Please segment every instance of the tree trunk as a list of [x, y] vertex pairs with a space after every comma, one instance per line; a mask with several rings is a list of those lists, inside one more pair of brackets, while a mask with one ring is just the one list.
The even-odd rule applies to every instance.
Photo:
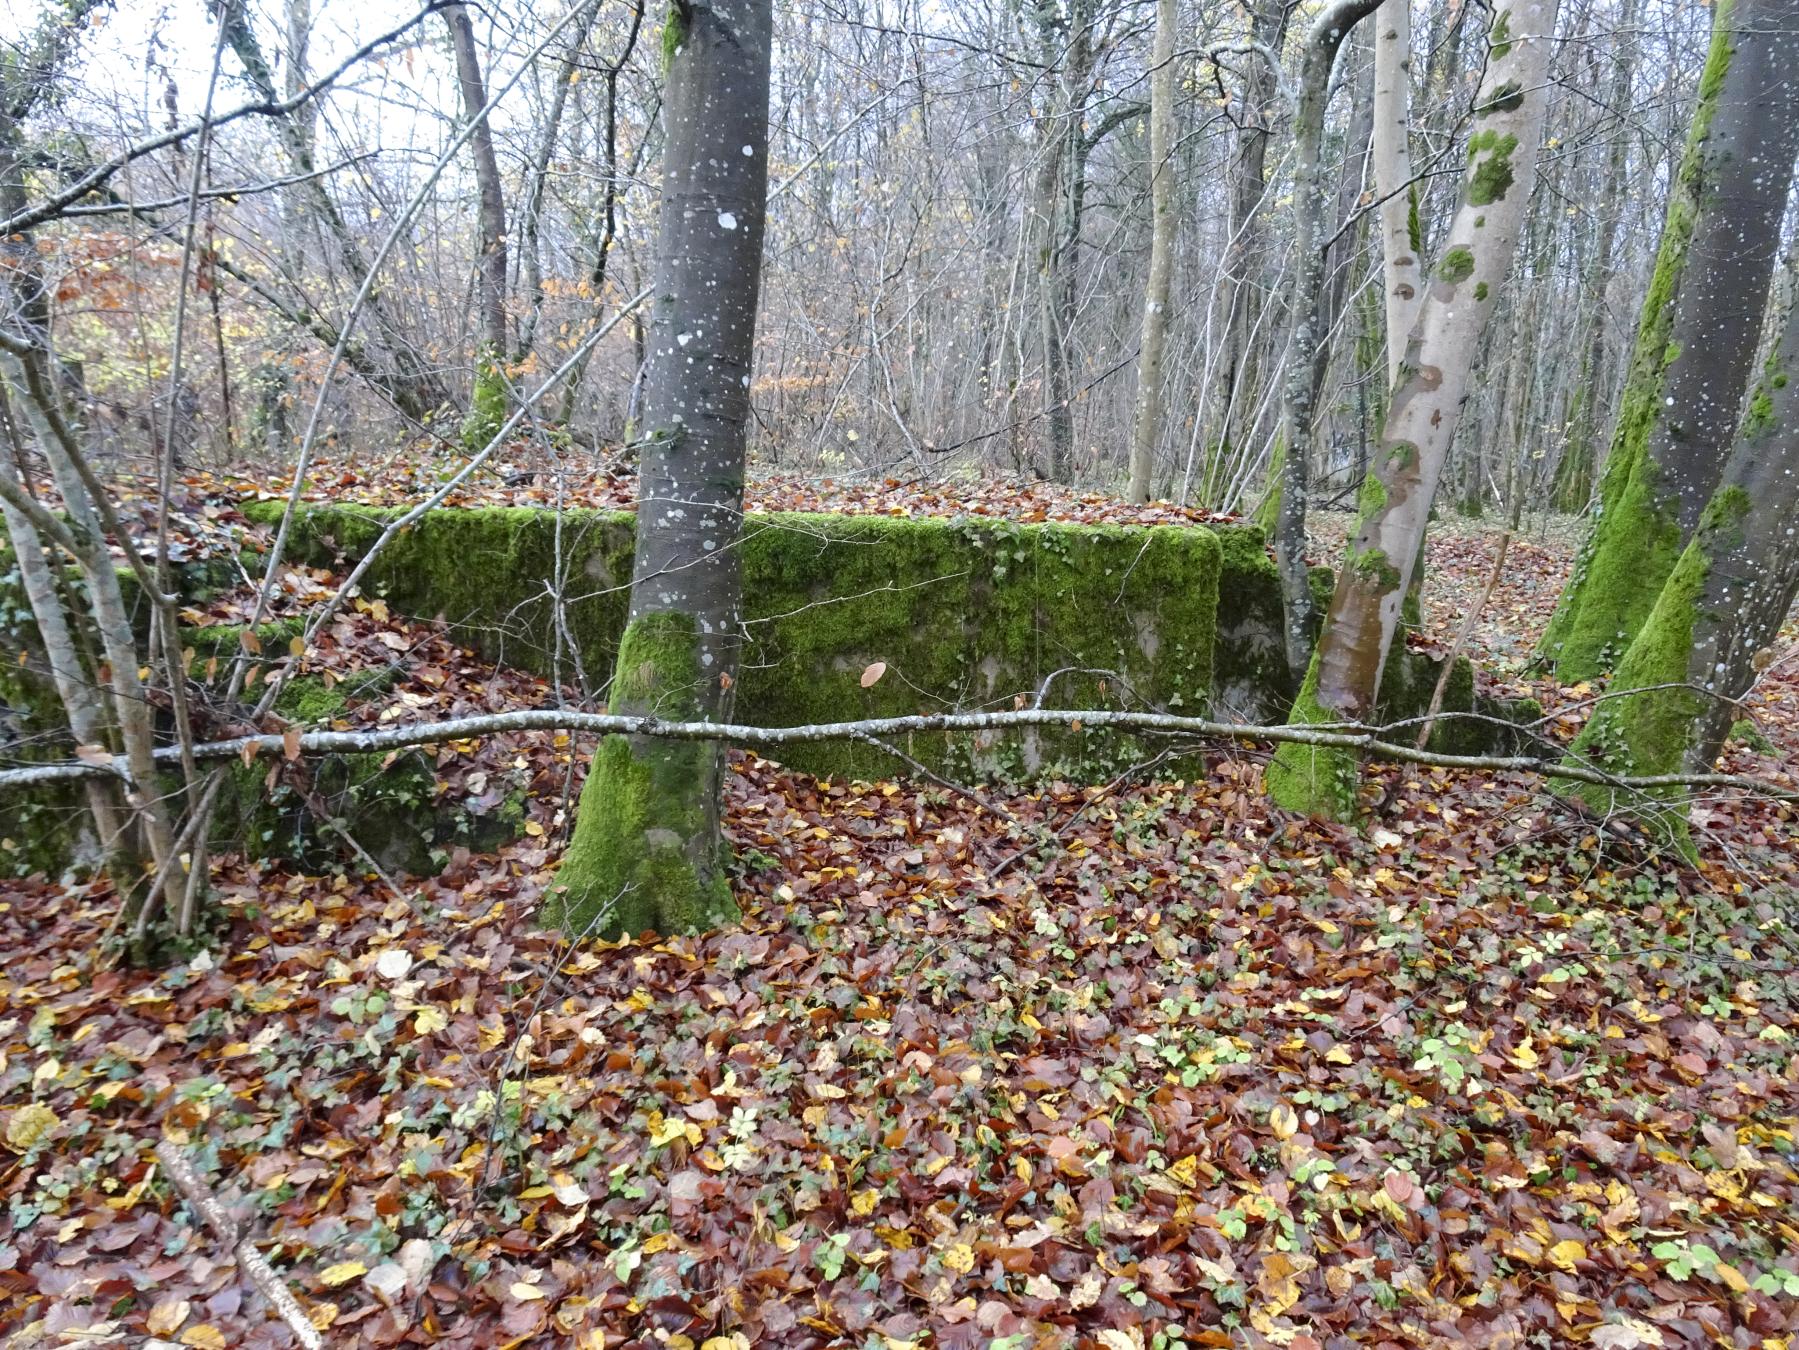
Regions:
[[1209, 501], [1218, 491], [1219, 477], [1234, 447], [1248, 438], [1255, 421], [1259, 378], [1258, 343], [1259, 280], [1266, 264], [1267, 242], [1263, 209], [1268, 190], [1266, 162], [1277, 87], [1274, 63], [1280, 60], [1289, 18], [1289, 7], [1278, 0], [1256, 0], [1250, 7], [1250, 44], [1260, 50], [1249, 55], [1236, 115], [1238, 130], [1229, 178], [1230, 210], [1219, 288], [1223, 351], [1218, 367], [1218, 429], [1205, 478], [1205, 495]]
[[1150, 82], [1149, 160], [1151, 176], [1151, 244], [1140, 339], [1137, 397], [1130, 450], [1128, 500], [1144, 503], [1150, 499], [1155, 453], [1163, 424], [1164, 357], [1177, 221], [1174, 198], [1174, 165], [1172, 159], [1176, 0], [1157, 0], [1157, 23]]
[[1606, 374], [1606, 344], [1610, 317], [1606, 302], [1612, 274], [1628, 163], [1629, 125], [1625, 113], [1630, 97], [1635, 59], [1634, 29], [1638, 13], [1638, 0], [1623, 0], [1605, 105], [1615, 113], [1597, 215], [1595, 244], [1583, 282], [1588, 328], [1578, 386], [1574, 389], [1567, 448], [1557, 466], [1551, 501], [1555, 509], [1570, 513], [1584, 510], [1589, 500], [1598, 459], [1603, 410], [1601, 399], [1609, 383]]
[[[1497, 9], [1489, 35], [1491, 54], [1480, 92], [1458, 207], [1410, 336], [1401, 376], [1392, 394], [1371, 474], [1364, 484], [1360, 523], [1343, 561], [1319, 643], [1289, 721], [1295, 725], [1365, 720], [1372, 713], [1384, 663], [1400, 623], [1402, 603], [1464, 399], [1480, 340], [1512, 263], [1534, 180], [1547, 96], [1546, 79], [1556, 13], [1556, 0], [1511, 0]], [[1286, 809], [1346, 819], [1354, 810], [1358, 766], [1352, 752], [1291, 744], [1282, 748], [1268, 769], [1267, 784], [1274, 801]]]
[[1323, 203], [1321, 144], [1331, 74], [1340, 46], [1352, 26], [1379, 6], [1382, 0], [1336, 0], [1314, 23], [1306, 39], [1294, 125], [1294, 260], [1291, 299], [1293, 326], [1287, 357], [1282, 441], [1285, 447], [1275, 550], [1282, 583], [1285, 647], [1289, 666], [1297, 677], [1307, 665], [1317, 613], [1305, 561], [1307, 499], [1314, 404], [1313, 355], [1321, 339], [1324, 255], [1320, 240]]
[[[772, 0], [694, 0], [668, 17], [673, 26], [665, 108], [666, 134], [656, 287], [644, 401], [644, 442], [631, 605], [611, 689], [611, 710], [683, 719], [727, 720], [741, 641], [739, 556], [746, 430], [765, 212]], [[572, 932], [627, 933], [689, 931], [711, 927], [734, 916], [719, 821], [724, 761], [721, 746], [611, 736], [594, 753], [571, 845], [546, 906], [546, 918]]]
[[[503, 367], [507, 357], [508, 329], [506, 307], [508, 272], [504, 196], [490, 122], [480, 117], [470, 138], [478, 192], [479, 299], [480, 327], [469, 410], [462, 429], [464, 448], [469, 455], [479, 453], [500, 429], [509, 412], [508, 380]], [[453, 42], [461, 98], [467, 118], [477, 119], [488, 101], [472, 22], [466, 5], [455, 3], [442, 11]]]
[[[1752, 684], [1799, 591], [1799, 534], [1792, 523], [1799, 514], [1799, 308], [1788, 290], [1782, 337], [1763, 374], [1729, 454], [1727, 470], [1648, 618], [1619, 665], [1611, 687], [1571, 749], [1569, 759], [1627, 775], [1711, 771], [1739, 711], [1737, 702]], [[1672, 796], [1656, 798], [1564, 781], [1558, 787], [1602, 812], [1643, 810], [1655, 831], [1685, 845], [1684, 821]]]
[[[104, 706], [91, 677], [83, 667], [59, 587], [35, 525], [8, 499], [0, 496], [0, 516], [4, 521], [25, 596], [43, 645], [51, 680], [75, 744], [111, 746]], [[129, 864], [128, 814], [122, 810], [113, 783], [94, 779], [86, 785], [86, 794], [96, 833], [97, 850], [113, 877], [120, 901], [128, 901], [136, 882]], [[0, 479], [24, 491], [10, 448], [0, 449]]]
[[1602, 484], [1600, 512], [1541, 647], [1563, 683], [1597, 678], [1642, 626], [1715, 488], [1761, 333], [1762, 304], [1773, 273], [1799, 136], [1799, 0], [1722, 0], [1714, 9], [1714, 35], [1690, 138], [1674, 193]]
[[1374, 115], [1372, 142], [1375, 193], [1380, 202], [1379, 215], [1381, 233], [1387, 346], [1387, 383], [1390, 388], [1398, 383], [1405, 345], [1422, 298], [1422, 245], [1418, 235], [1417, 194], [1409, 144], [1410, 110], [1411, 17], [1410, 0], [1385, 0], [1376, 17]]

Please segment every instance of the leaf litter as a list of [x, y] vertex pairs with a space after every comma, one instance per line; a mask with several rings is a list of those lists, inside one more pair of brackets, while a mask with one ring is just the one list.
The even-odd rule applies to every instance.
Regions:
[[[937, 785], [818, 780], [735, 754], [726, 804], [744, 923], [708, 937], [571, 946], [531, 922], [568, 824], [564, 800], [585, 747], [547, 733], [436, 747], [437, 791], [458, 800], [524, 790], [527, 834], [491, 855], [449, 850], [438, 876], [402, 880], [221, 860], [214, 887], [229, 924], [225, 945], [162, 973], [107, 968], [93, 956], [113, 906], [105, 886], [21, 882], [0, 903], [0, 1196], [0, 1324], [33, 1342], [281, 1346], [294, 1341], [155, 1168], [158, 1139], [180, 1142], [334, 1345], [1080, 1347], [1415, 1345], [1778, 1346], [1799, 1329], [1799, 1026], [1795, 1026], [1795, 832], [1791, 807], [1729, 795], [1700, 805], [1701, 866], [1611, 852], [1524, 776], [1377, 766], [1366, 775], [1377, 812], [1360, 831], [1285, 818], [1262, 803], [1255, 752], [1217, 750], [1203, 780], [990, 792], [1006, 820]], [[397, 670], [397, 682], [341, 719], [451, 715], [555, 697], [545, 682], [481, 664], [446, 631], [360, 600], [306, 653], [307, 671]], [[1731, 768], [1778, 774], [1793, 756], [1799, 680], [1776, 666], [1754, 696], [1768, 751], [1733, 745]], [[1485, 546], [1456, 542], [1436, 573], [1478, 593]], [[331, 579], [297, 570], [286, 588], [296, 613]]]

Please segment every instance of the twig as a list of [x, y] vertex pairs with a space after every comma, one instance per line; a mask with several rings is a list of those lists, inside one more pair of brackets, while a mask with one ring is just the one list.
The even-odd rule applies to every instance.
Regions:
[[229, 1246], [241, 1270], [270, 1303], [306, 1350], [322, 1350], [323, 1342], [303, 1308], [249, 1238], [240, 1236], [236, 1225], [224, 1207], [208, 1189], [184, 1149], [166, 1139], [155, 1145], [155, 1154], [190, 1206], [202, 1217], [220, 1241]]
[[[916, 732], [962, 732], [1081, 725], [1088, 728], [1164, 733], [1210, 739], [1293, 743], [1358, 751], [1372, 758], [1453, 769], [1523, 772], [1635, 791], [1682, 787], [1730, 787], [1782, 801], [1799, 801], [1799, 787], [1752, 776], [1716, 773], [1621, 775], [1551, 757], [1437, 754], [1381, 739], [1389, 729], [1350, 722], [1311, 725], [1244, 725], [1170, 713], [1099, 709], [1039, 709], [922, 714], [773, 728], [730, 723], [664, 721], [656, 717], [590, 713], [550, 706], [363, 731], [311, 731], [299, 736], [299, 753], [365, 753], [524, 731], [568, 731], [594, 735], [621, 734], [683, 740], [731, 742], [751, 748], [873, 736], [888, 738]], [[122, 775], [113, 762], [67, 761], [0, 770], [0, 790]], [[263, 733], [194, 745], [194, 759], [208, 761], [286, 753], [289, 743], [281, 734]], [[179, 747], [160, 747], [153, 753], [156, 762], [178, 762]]]

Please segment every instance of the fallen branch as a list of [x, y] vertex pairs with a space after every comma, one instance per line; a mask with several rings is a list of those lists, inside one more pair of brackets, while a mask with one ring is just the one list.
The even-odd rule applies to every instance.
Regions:
[[256, 1249], [250, 1238], [241, 1236], [227, 1210], [207, 1188], [184, 1149], [166, 1139], [156, 1145], [155, 1154], [192, 1209], [202, 1217], [220, 1241], [229, 1246], [241, 1270], [270, 1303], [306, 1350], [322, 1350], [323, 1340], [281, 1278]]
[[[1167, 713], [1118, 710], [1039, 709], [911, 715], [771, 728], [727, 723], [664, 721], [655, 717], [588, 713], [552, 706], [362, 731], [311, 731], [297, 736], [298, 754], [373, 753], [516, 732], [565, 731], [598, 735], [617, 734], [695, 741], [723, 741], [756, 748], [830, 740], [1044, 727], [1145, 732], [1231, 740], [1294, 743], [1356, 750], [1373, 758], [1443, 768], [1525, 772], [1637, 791], [1682, 787], [1732, 787], [1784, 801], [1799, 801], [1799, 788], [1749, 776], [1713, 773], [1626, 776], [1562, 761], [1560, 749], [1553, 756], [1437, 754], [1381, 739], [1390, 729], [1347, 722], [1304, 726], [1245, 725]], [[0, 770], [0, 791], [108, 776], [127, 777], [118, 759], [92, 759]], [[197, 762], [294, 753], [296, 742], [287, 734], [268, 733], [197, 744], [190, 751]], [[155, 750], [157, 762], [179, 763], [179, 746]]]

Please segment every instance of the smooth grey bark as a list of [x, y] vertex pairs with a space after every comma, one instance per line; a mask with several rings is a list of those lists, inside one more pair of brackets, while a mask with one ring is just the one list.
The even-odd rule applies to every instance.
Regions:
[[[1729, 453], [1721, 481], [1647, 619], [1621, 661], [1608, 693], [1572, 747], [1569, 763], [1629, 773], [1711, 770], [1741, 709], [1738, 703], [1771, 658], [1773, 645], [1799, 591], [1799, 365], [1799, 309], [1788, 284], [1779, 336]], [[1601, 811], [1649, 807], [1649, 820], [1677, 838], [1684, 836], [1684, 823], [1668, 804], [1600, 784], [1564, 784], [1565, 789]], [[1788, 268], [1787, 281], [1799, 280], [1799, 270]]]
[[1582, 275], [1582, 290], [1588, 311], [1580, 381], [1576, 388], [1566, 450], [1556, 467], [1552, 501], [1555, 509], [1571, 513], [1584, 510], [1590, 497], [1601, 453], [1600, 443], [1605, 414], [1604, 394], [1612, 385], [1606, 356], [1610, 316], [1606, 302], [1614, 267], [1628, 164], [1629, 122], [1626, 111], [1632, 89], [1636, 47], [1633, 31], [1639, 11], [1639, 0], [1623, 0], [1605, 99], [1606, 106], [1614, 120], [1598, 205], [1594, 245]]
[[1150, 498], [1155, 452], [1162, 431], [1164, 395], [1164, 359], [1177, 219], [1174, 200], [1175, 170], [1171, 156], [1173, 124], [1175, 30], [1178, 20], [1176, 0], [1157, 0], [1156, 33], [1151, 57], [1149, 150], [1151, 231], [1149, 263], [1145, 289], [1138, 362], [1138, 389], [1129, 456], [1128, 500], [1145, 503]]
[[1762, 333], [1763, 304], [1777, 260], [1780, 222], [1786, 210], [1799, 143], [1799, 0], [1720, 0], [1714, 11], [1714, 45], [1700, 85], [1694, 128], [1673, 195], [1602, 490], [1601, 509], [1542, 647], [1563, 682], [1595, 678], [1639, 631], [1718, 482]]
[[1337, 53], [1353, 25], [1378, 8], [1382, 0], [1335, 0], [1312, 24], [1303, 50], [1294, 121], [1294, 259], [1291, 298], [1293, 328], [1289, 344], [1283, 406], [1283, 461], [1275, 549], [1282, 584], [1285, 648], [1289, 665], [1296, 676], [1306, 668], [1316, 624], [1316, 612], [1305, 559], [1309, 465], [1315, 395], [1313, 358], [1322, 338], [1325, 252], [1320, 240], [1324, 195], [1321, 156], [1324, 117]]
[[[644, 391], [638, 515], [630, 611], [610, 694], [613, 712], [728, 721], [741, 640], [739, 555], [746, 434], [767, 194], [767, 148], [772, 0], [697, 0], [675, 11], [665, 106], [666, 137], [655, 290]], [[571, 845], [548, 903], [548, 917], [571, 931], [624, 932], [694, 930], [716, 925], [734, 915], [719, 819], [724, 762], [719, 744], [675, 745], [652, 738], [614, 736], [602, 743], [590, 768]]]
[[1411, 0], [1386, 0], [1376, 18], [1375, 73], [1372, 143], [1375, 191], [1380, 202], [1379, 213], [1384, 279], [1383, 287], [1387, 340], [1387, 384], [1396, 384], [1405, 345], [1423, 290], [1421, 242], [1416, 236], [1416, 192], [1410, 147]]
[[1257, 413], [1263, 337], [1274, 325], [1258, 323], [1269, 245], [1265, 204], [1268, 192], [1267, 157], [1276, 108], [1277, 70], [1291, 11], [1281, 0], [1255, 0], [1249, 7], [1249, 53], [1243, 77], [1229, 182], [1228, 232], [1218, 285], [1222, 333], [1222, 354], [1217, 373], [1217, 434], [1206, 479], [1210, 484], [1232, 449], [1249, 438]]
[[478, 189], [480, 341], [495, 362], [504, 358], [507, 351], [506, 297], [508, 277], [504, 193], [489, 119], [479, 117], [488, 100], [472, 21], [466, 4], [455, 4], [441, 11], [452, 38], [459, 90], [466, 118], [478, 119], [469, 141]]

